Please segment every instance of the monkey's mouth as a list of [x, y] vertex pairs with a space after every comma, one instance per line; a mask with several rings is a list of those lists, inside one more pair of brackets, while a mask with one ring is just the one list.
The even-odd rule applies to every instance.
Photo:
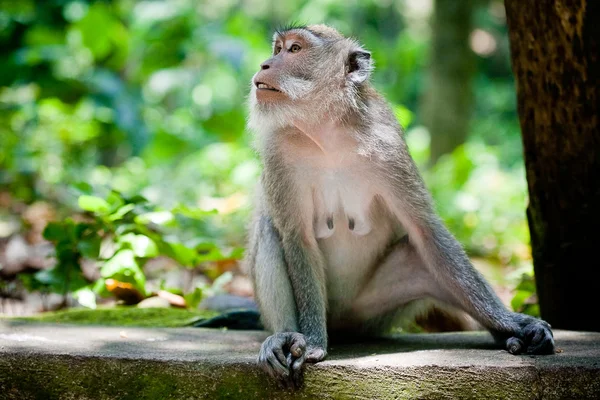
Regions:
[[273, 87], [262, 82], [256, 82], [256, 85], [257, 89], [266, 90], [277, 92], [279, 92], [281, 91]]

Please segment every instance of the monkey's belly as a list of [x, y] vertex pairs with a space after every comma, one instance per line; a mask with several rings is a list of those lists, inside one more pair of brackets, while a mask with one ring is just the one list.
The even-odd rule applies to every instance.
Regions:
[[[354, 301], [365, 284], [376, 265], [384, 255], [390, 243], [394, 241], [397, 225], [384, 210], [380, 202], [374, 201], [367, 215], [371, 229], [369, 233], [364, 235], [357, 235], [346, 227], [339, 226], [331, 236], [317, 240], [325, 261], [325, 270], [327, 285], [328, 308], [331, 319], [340, 318], [349, 312]], [[336, 215], [343, 220], [344, 214], [340, 212]]]
[[314, 231], [316, 239], [325, 239], [331, 237], [337, 230], [346, 230], [357, 236], [363, 236], [369, 234], [373, 228], [370, 211], [375, 194], [369, 182], [362, 180], [355, 179], [352, 173], [339, 172], [324, 174], [317, 179], [313, 189], [314, 215]]
[[[381, 201], [377, 200], [374, 182], [363, 178], [367, 175], [348, 170], [348, 172], [322, 175], [317, 178], [313, 187], [314, 207], [314, 232], [325, 260], [325, 271], [327, 278], [327, 291], [330, 316], [334, 319], [347, 312], [374, 266], [378, 261], [387, 247], [394, 239], [397, 224]], [[364, 179], [356, 179], [359, 175]]]

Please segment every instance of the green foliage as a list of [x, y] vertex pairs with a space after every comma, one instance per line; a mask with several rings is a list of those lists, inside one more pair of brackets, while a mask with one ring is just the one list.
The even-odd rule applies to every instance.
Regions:
[[[80, 258], [98, 260], [103, 278], [92, 288], [102, 294], [103, 279], [118, 277], [144, 291], [143, 264], [154, 255], [167, 255], [184, 266], [241, 255], [252, 190], [262, 169], [245, 130], [247, 85], [261, 62], [269, 56], [272, 29], [293, 19], [308, 23], [327, 23], [361, 40], [373, 55], [377, 69], [373, 75], [374, 86], [385, 95], [405, 129], [410, 151], [422, 170], [443, 218], [471, 254], [493, 258], [514, 269], [531, 269], [525, 212], [526, 190], [506, 27], [499, 0], [478, 3], [474, 22], [477, 29], [487, 33], [495, 46], [492, 53], [478, 55], [474, 106], [468, 142], [432, 167], [428, 167], [430, 138], [421, 121], [419, 106], [425, 85], [430, 33], [428, 19], [432, 2], [366, 0], [349, 4], [340, 0], [301, 0], [292, 2], [207, 0], [200, 4], [193, 0], [164, 0], [137, 2], [128, 0], [88, 0], [46, 1], [20, 0], [1, 4], [0, 16], [0, 190], [27, 204], [42, 199], [57, 206], [61, 215], [69, 216], [82, 209], [89, 213], [86, 219], [67, 218], [46, 228], [47, 238], [57, 245], [57, 269], [39, 274], [40, 280], [22, 277], [33, 288], [75, 293], [80, 301], [88, 304], [90, 284], [81, 277]], [[115, 191], [99, 195], [91, 188], [112, 187]]]
[[524, 272], [521, 277], [521, 279], [515, 289], [515, 294], [511, 302], [511, 306], [513, 310], [534, 316], [540, 317], [539, 305], [537, 304], [537, 300], [535, 282], [532, 272]]
[[505, 264], [518, 265], [520, 261], [530, 259], [529, 250], [525, 244], [529, 242], [529, 232], [525, 215], [527, 187], [523, 168], [506, 169], [501, 167], [498, 153], [492, 147], [473, 141], [460, 146], [451, 154], [440, 159], [438, 163], [426, 172], [425, 178], [431, 190], [438, 209], [451, 231], [460, 238], [471, 254], [495, 258]]
[[[56, 266], [51, 269], [38, 272], [34, 278], [50, 291], [66, 294], [72, 291], [82, 305], [95, 307], [92, 291], [102, 295], [108, 295], [105, 283], [107, 279], [128, 283], [142, 295], [146, 294], [146, 279], [143, 269], [145, 262], [151, 258], [161, 255], [168, 256], [184, 267], [195, 267], [201, 262], [240, 258], [242, 253], [240, 248], [225, 253], [212, 241], [196, 241], [192, 244], [180, 242], [173, 237], [167, 236], [161, 227], [166, 226], [176, 230], [178, 218], [203, 218], [213, 213], [198, 211], [179, 205], [170, 210], [158, 210], [141, 196], [125, 197], [113, 190], [105, 198], [89, 195], [81, 195], [78, 199], [79, 206], [91, 216], [83, 222], [76, 222], [70, 217], [60, 222], [49, 222], [44, 231], [44, 237], [55, 244], [57, 261]], [[84, 278], [80, 263], [82, 258], [99, 261], [101, 278], [92, 285]], [[202, 297], [202, 289], [197, 289], [188, 295], [191, 305], [197, 305]]]
[[61, 223], [49, 223], [44, 230], [44, 238], [54, 243], [56, 252], [57, 262], [56, 266], [48, 270], [43, 270], [35, 274], [35, 279], [51, 291], [61, 293], [66, 296], [69, 292], [76, 291], [85, 287], [88, 283], [84, 277], [78, 260], [83, 256], [82, 248], [87, 248], [94, 240], [95, 233], [90, 229], [93, 227], [86, 223], [77, 223], [69, 218]]

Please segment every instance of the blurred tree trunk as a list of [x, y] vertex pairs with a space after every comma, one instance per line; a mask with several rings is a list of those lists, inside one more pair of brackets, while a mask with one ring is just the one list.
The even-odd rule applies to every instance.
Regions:
[[470, 48], [469, 37], [472, 30], [472, 17], [474, 6], [474, 0], [436, 0], [432, 22], [432, 44], [429, 65], [427, 88], [422, 99], [422, 118], [431, 135], [431, 151], [430, 164], [434, 164], [442, 155], [452, 152], [456, 147], [464, 142], [467, 136], [472, 100], [471, 82], [475, 69], [475, 60], [474, 55]]
[[598, 280], [600, 235], [600, 0], [539, 0], [533, 1], [505, 0], [513, 68], [517, 85], [518, 107], [523, 139], [530, 201], [527, 212], [530, 230], [537, 287], [542, 317], [556, 328], [600, 331], [600, 320], [597, 307], [600, 303], [600, 280]]

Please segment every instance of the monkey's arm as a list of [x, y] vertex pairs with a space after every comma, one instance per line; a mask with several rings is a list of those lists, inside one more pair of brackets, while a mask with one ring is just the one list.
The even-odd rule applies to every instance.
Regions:
[[273, 332], [293, 332], [298, 330], [296, 307], [290, 280], [288, 275], [281, 245], [281, 238], [267, 215], [259, 214], [253, 222], [253, 229], [251, 233], [248, 261], [251, 278], [254, 282], [255, 297], [259, 306], [262, 320], [266, 328]]
[[[553, 352], [554, 344], [550, 327], [546, 322], [532, 317], [507, 310], [490, 286], [472, 265], [462, 247], [448, 230], [435, 212], [428, 192], [408, 152], [404, 146], [401, 162], [395, 163], [392, 172], [394, 177], [403, 177], [402, 182], [390, 186], [391, 206], [394, 213], [409, 233], [409, 239], [414, 245], [434, 279], [435, 291], [432, 295], [467, 312], [486, 327], [498, 341], [503, 343], [511, 352], [525, 351], [540, 354]], [[518, 342], [521, 346], [513, 347]]]
[[319, 348], [325, 351], [327, 346], [326, 305], [326, 292], [323, 259], [314, 237], [304, 238], [297, 232], [290, 232], [283, 235], [283, 250], [298, 312], [298, 319], [299, 331], [305, 335], [309, 347]]
[[256, 295], [265, 323], [274, 333], [263, 343], [259, 357], [259, 363], [269, 373], [295, 386], [300, 386], [302, 377], [302, 366], [304, 362], [318, 362], [326, 356], [327, 342], [325, 281], [323, 259], [312, 232], [312, 220], [306, 217], [312, 215], [312, 210], [306, 208], [313, 204], [303, 197], [286, 179], [290, 172], [282, 173], [282, 168], [269, 168], [274, 174], [264, 176], [263, 181], [278, 183], [273, 185], [266, 185], [264, 200], [265, 213], [262, 217], [255, 232], [257, 236], [253, 241], [257, 243], [253, 277], [255, 281]]

